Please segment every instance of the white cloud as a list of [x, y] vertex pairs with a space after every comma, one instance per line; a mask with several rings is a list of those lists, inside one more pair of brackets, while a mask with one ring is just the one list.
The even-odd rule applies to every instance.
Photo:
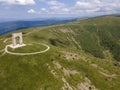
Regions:
[[49, 6], [49, 14], [64, 14], [69, 13], [70, 10], [69, 9], [66, 5], [66, 4], [56, 0], [51, 0], [46, 2]]
[[114, 0], [116, 1], [112, 0], [77, 0], [74, 5], [73, 3], [72, 6], [69, 6], [69, 3], [65, 3], [61, 2], [58, 0], [38, 0], [41, 2], [45, 4], [46, 6], [47, 4], [47, 7], [39, 9], [40, 10], [36, 11], [36, 13], [41, 14], [84, 14], [82, 13], [86, 14], [90, 13], [94, 14], [93, 13], [101, 12], [105, 13], [103, 12], [113, 12], [117, 10], [120, 10], [120, 0]]
[[27, 12], [31, 14], [46, 14], [50, 12], [45, 8], [41, 8], [40, 10], [29, 9]]
[[63, 3], [62, 3], [56, 0], [54, 0], [46, 2], [49, 4], [47, 5], [59, 6], [63, 6], [65, 4]]
[[51, 12], [55, 14], [68, 14], [70, 11], [70, 9], [65, 7], [51, 7]]
[[41, 8], [42, 11], [46, 11], [46, 8]]
[[30, 13], [35, 13], [37, 12], [33, 9], [31, 9], [26, 12]]
[[41, 13], [49, 13], [47, 9], [45, 8], [41, 8], [40, 11], [37, 12]]
[[4, 3], [9, 4], [22, 5], [30, 5], [35, 4], [35, 1], [33, 0], [0, 0], [0, 2]]
[[92, 13], [97, 12], [101, 9], [99, 8], [94, 8], [96, 9], [86, 10], [84, 11], [87, 13]]
[[60, 8], [59, 6], [53, 6], [49, 8], [52, 10], [56, 10]]
[[79, 8], [84, 9], [92, 8], [94, 7], [90, 4], [92, 3], [87, 2], [83, 2], [77, 1], [75, 6]]
[[119, 9], [120, 11], [120, 0], [115, 0], [117, 1], [111, 0], [88, 0], [90, 1], [86, 0], [88, 1], [77, 1], [75, 5], [74, 10], [80, 11], [78, 10], [82, 11], [81, 10], [84, 12], [89, 13], [101, 12], [104, 12], [111, 11], [111, 12]]
[[64, 6], [65, 4], [57, 0], [38, 0], [41, 2], [45, 3], [50, 6]]
[[71, 10], [67, 8], [62, 8], [62, 11], [65, 12], [69, 12]]
[[94, 9], [100, 6], [101, 2], [98, 0], [91, 0], [93, 1], [90, 0], [89, 2], [87, 1], [88, 2], [77, 1], [75, 5], [75, 7], [77, 7], [84, 10], [85, 9]]

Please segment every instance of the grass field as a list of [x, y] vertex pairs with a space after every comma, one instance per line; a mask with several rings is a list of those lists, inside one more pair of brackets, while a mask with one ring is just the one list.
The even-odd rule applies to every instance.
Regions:
[[[85, 90], [86, 87], [89, 90], [119, 90], [120, 88], [120, 32], [120, 17], [110, 16], [106, 16], [104, 17], [100, 17], [92, 19], [82, 20], [84, 21], [78, 21], [71, 23], [45, 27], [39, 27], [21, 30], [16, 32], [23, 32], [23, 38], [25, 44], [33, 44], [29, 45], [17, 49], [13, 49], [9, 48], [10, 51], [15, 52], [21, 53], [34, 52], [40, 51], [45, 49], [46, 47], [34, 43], [42, 43], [46, 44], [50, 46], [50, 50], [44, 53], [40, 54], [26, 56], [12, 55], [8, 54], [3, 51], [0, 52], [0, 90]], [[11, 39], [7, 39], [5, 43], [4, 40], [11, 37], [11, 33], [1, 36], [0, 37], [0, 50], [4, 49], [6, 45], [11, 44]]]

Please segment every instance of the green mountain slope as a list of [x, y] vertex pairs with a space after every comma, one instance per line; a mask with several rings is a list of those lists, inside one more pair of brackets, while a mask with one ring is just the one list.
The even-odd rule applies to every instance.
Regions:
[[79, 21], [72, 23], [64, 24], [53, 26], [38, 28], [40, 27], [21, 30], [23, 33], [24, 42], [27, 46], [16, 49], [9, 48], [8, 50], [15, 53], [26, 53], [37, 52], [45, 49], [46, 47], [42, 46], [40, 43], [46, 44], [50, 47], [49, 51], [40, 54], [23, 56], [19, 55], [12, 55], [4, 52], [5, 45], [11, 44], [11, 33], [5, 35], [0, 37], [0, 90], [87, 90], [119, 90], [120, 86], [120, 49], [120, 17], [114, 16], [105, 16], [101, 17]]

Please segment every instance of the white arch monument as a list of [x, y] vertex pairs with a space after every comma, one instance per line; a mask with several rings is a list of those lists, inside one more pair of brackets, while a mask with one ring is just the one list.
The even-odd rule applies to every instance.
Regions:
[[[13, 33], [12, 36], [12, 42], [13, 46], [16, 46], [17, 44], [22, 45], [23, 44], [22, 33]], [[16, 38], [19, 37], [19, 43], [16, 42]]]
[[[13, 33], [12, 36], [12, 45], [9, 46], [12, 48], [16, 48], [21, 47], [26, 45], [23, 43], [22, 32], [18, 33]], [[18, 38], [18, 44], [16, 39], [16, 38]]]

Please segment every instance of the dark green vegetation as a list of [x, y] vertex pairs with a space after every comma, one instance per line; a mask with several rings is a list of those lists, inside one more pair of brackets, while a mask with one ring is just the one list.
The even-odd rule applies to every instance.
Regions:
[[[24, 43], [28, 44], [33, 43], [44, 43], [50, 46], [51, 47], [49, 51], [45, 53], [35, 55], [25, 56], [18, 56], [7, 54], [3, 55], [3, 51], [0, 51], [0, 90], [62, 90], [70, 90], [71, 87], [74, 90], [84, 90], [84, 87], [88, 88], [88, 90], [119, 90], [120, 88], [120, 29], [120, 17], [112, 16], [104, 16], [106, 17], [102, 17], [91, 19], [60, 25], [46, 27], [38, 28], [40, 27], [23, 30], [22, 31], [23, 33]], [[29, 52], [43, 50], [45, 49], [45, 47], [40, 45], [36, 45], [32, 46], [24, 47], [13, 50], [15, 52]], [[11, 33], [10, 33], [0, 37], [0, 50], [4, 49], [5, 45], [10, 44], [12, 40], [8, 39], [6, 42], [2, 42], [7, 38], [11, 38]]]

